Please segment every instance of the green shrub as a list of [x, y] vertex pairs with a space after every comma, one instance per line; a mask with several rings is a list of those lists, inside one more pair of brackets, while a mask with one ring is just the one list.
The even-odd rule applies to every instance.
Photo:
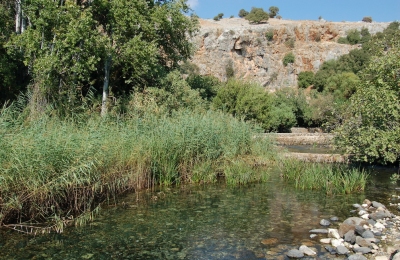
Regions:
[[233, 61], [231, 60], [229, 60], [226, 65], [225, 68], [226, 75], [227, 79], [233, 78], [235, 75], [235, 73], [233, 65]]
[[242, 8], [239, 12], [238, 16], [242, 18], [246, 17], [249, 13], [249, 12], [243, 9]]
[[271, 28], [272, 29], [267, 29], [269, 30], [265, 33], [265, 37], [266, 37], [268, 41], [272, 41], [273, 39], [274, 34], [274, 30]]
[[251, 23], [255, 23], [257, 24], [265, 22], [269, 19], [269, 17], [268, 13], [263, 10], [263, 8], [257, 8], [253, 7], [249, 14], [245, 16], [245, 19], [249, 21]]
[[269, 16], [270, 18], [274, 18], [278, 13], [279, 12], [279, 8], [275, 6], [271, 6], [269, 9]]
[[[383, 49], [373, 60], [361, 75], [361, 81], [355, 93], [351, 98], [351, 102], [348, 109], [350, 115], [345, 118], [344, 122], [336, 131], [337, 144], [341, 147], [345, 148], [346, 153], [353, 154], [355, 160], [366, 162], [393, 163], [398, 163], [400, 159], [400, 103], [398, 98], [400, 93], [399, 75], [400, 67], [400, 42], [398, 37], [392, 44], [391, 48], [387, 50]], [[379, 45], [381, 46], [385, 41], [383, 40]]]
[[295, 61], [295, 57], [293, 53], [291, 52], [289, 53], [288, 53], [284, 56], [283, 61], [284, 66], [286, 66], [290, 63], [294, 63]]
[[215, 21], [218, 21], [223, 18], [224, 14], [222, 13], [220, 13], [213, 18]]
[[372, 17], [368, 16], [367, 17], [363, 17], [362, 21], [364, 21], [362, 22], [372, 23], [373, 19], [372, 21]]
[[211, 76], [195, 75], [191, 75], [185, 79], [191, 88], [197, 90], [202, 98], [205, 100], [210, 101], [215, 97], [221, 84], [217, 77]]
[[270, 125], [269, 118], [269, 113], [271, 109], [271, 99], [267, 92], [259, 85], [238, 80], [229, 80], [225, 85], [220, 88], [216, 96], [213, 100], [213, 108], [219, 109], [236, 117], [259, 125], [267, 130], [268, 130], [274, 127]]
[[298, 87], [301, 88], [306, 88], [314, 84], [314, 73], [311, 71], [303, 71], [305, 72], [300, 72], [298, 75]]

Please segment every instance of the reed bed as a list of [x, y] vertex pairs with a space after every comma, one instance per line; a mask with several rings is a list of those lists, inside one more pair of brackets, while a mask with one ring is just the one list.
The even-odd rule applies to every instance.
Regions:
[[295, 160], [284, 159], [280, 165], [283, 178], [292, 183], [293, 183], [297, 189], [321, 190], [328, 194], [346, 194], [364, 191], [369, 175], [365, 170], [357, 168], [344, 164], [329, 164], [313, 163]]
[[[255, 166], [245, 168], [245, 162], [239, 158], [273, 158], [273, 152], [264, 150], [273, 148], [268, 140], [259, 141], [252, 138], [256, 130], [247, 124], [224, 114], [210, 111], [202, 113], [183, 111], [175, 113], [171, 116], [155, 116], [147, 114], [140, 117], [120, 118], [105, 118], [91, 117], [87, 119], [78, 118], [60, 119], [46, 116], [31, 122], [26, 120], [23, 115], [11, 106], [0, 111], [0, 224], [16, 223], [29, 220], [43, 222], [51, 218], [66, 222], [79, 216], [81, 220], [91, 218], [91, 214], [102, 201], [115, 199], [118, 194], [128, 191], [150, 188], [157, 184], [166, 185], [175, 185], [185, 182], [214, 182], [219, 175], [228, 176], [228, 180], [241, 179], [235, 183], [242, 184], [252, 181], [262, 181], [266, 177], [248, 177]], [[245, 169], [246, 175], [239, 169]]]

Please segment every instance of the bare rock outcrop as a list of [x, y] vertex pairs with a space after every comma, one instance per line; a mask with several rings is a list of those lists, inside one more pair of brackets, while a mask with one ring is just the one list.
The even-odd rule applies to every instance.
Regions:
[[[341, 37], [345, 37], [349, 30], [367, 28], [371, 34], [383, 31], [390, 23], [339, 22], [313, 21], [297, 21], [273, 19], [269, 19], [268, 23], [256, 25], [250, 24], [245, 19], [231, 18], [218, 21], [208, 20], [200, 20], [201, 28], [197, 34], [192, 40], [196, 47], [196, 51], [191, 61], [198, 66], [202, 75], [213, 75], [222, 80], [226, 80], [226, 66], [232, 66], [236, 77], [256, 81], [271, 90], [282, 87], [297, 86], [297, 76], [300, 71], [317, 71], [324, 61], [335, 59], [355, 48], [361, 48], [357, 45], [338, 44], [337, 40]], [[290, 52], [295, 55], [295, 62], [285, 67], [282, 62], [284, 56]], [[272, 35], [272, 39], [268, 39], [267, 34]]]

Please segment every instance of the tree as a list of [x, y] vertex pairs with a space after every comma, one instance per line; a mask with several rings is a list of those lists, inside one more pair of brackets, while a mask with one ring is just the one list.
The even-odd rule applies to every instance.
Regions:
[[245, 15], [245, 19], [249, 21], [251, 23], [257, 23], [257, 24], [265, 22], [269, 19], [269, 15], [262, 9], [264, 8], [257, 8], [253, 7], [249, 14], [246, 17]]
[[314, 73], [311, 71], [303, 71], [298, 74], [298, 87], [301, 88], [306, 88], [312, 85], [313, 85], [314, 81]]
[[224, 14], [223, 13], [219, 13], [218, 15], [213, 18], [215, 19], [213, 20], [218, 21], [223, 18]]
[[9, 48], [9, 44], [12, 37], [15, 33], [14, 19], [15, 15], [14, 11], [15, 9], [15, 1], [0, 1], [0, 108], [6, 102], [15, 98], [19, 93], [25, 89], [28, 80], [26, 67], [23, 64], [21, 55]]
[[269, 9], [269, 17], [272, 18], [276, 17], [277, 13], [278, 15], [279, 9], [279, 8], [275, 6], [271, 6]]
[[365, 17], [363, 17], [362, 21], [364, 22], [371, 23], [373, 21], [372, 18], [373, 17], [367, 16]]
[[386, 51], [382, 50], [377, 56], [375, 56], [367, 69], [362, 75], [361, 82], [357, 88], [356, 93], [352, 96], [347, 118], [345, 119], [343, 123], [336, 131], [336, 142], [338, 146], [344, 149], [346, 153], [353, 155], [355, 160], [359, 161], [368, 162], [392, 163], [400, 160], [400, 102], [399, 98], [400, 94], [400, 42], [397, 38], [391, 45], [392, 47]]
[[190, 17], [185, 15], [189, 10], [185, 0], [166, 0], [162, 1], [136, 0], [127, 1], [119, 0], [63, 1], [32, 0], [28, 2], [22, 2], [23, 13], [29, 22], [26, 30], [14, 39], [13, 44], [15, 51], [20, 50], [29, 69], [32, 79], [31, 86], [42, 104], [50, 102], [65, 111], [75, 106], [79, 106], [80, 100], [90, 89], [94, 89], [103, 94], [103, 103], [102, 114], [106, 113], [108, 96], [111, 84], [111, 92], [116, 96], [151, 85], [155, 86], [159, 83], [162, 76], [178, 67], [179, 62], [187, 59], [192, 53], [192, 45], [187, 39], [197, 28], [197, 20], [195, 16]]
[[238, 16], [242, 18], [246, 17], [249, 13], [249, 12], [243, 9], [242, 8], [239, 12]]

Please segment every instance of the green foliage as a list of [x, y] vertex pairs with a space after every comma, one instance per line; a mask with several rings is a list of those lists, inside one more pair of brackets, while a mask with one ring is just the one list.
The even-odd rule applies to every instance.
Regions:
[[281, 167], [282, 173], [284, 178], [295, 186], [296, 188], [304, 190], [323, 190], [327, 195], [343, 194], [358, 193], [364, 191], [369, 177], [369, 174], [365, 171], [361, 169], [353, 168], [351, 166], [334, 164], [335, 165], [303, 162], [295, 160], [284, 160]]
[[356, 30], [356, 29], [348, 31], [346, 37], [342, 37], [338, 39], [338, 43], [345, 44], [355, 45], [356, 44], [362, 44], [367, 42], [372, 39], [368, 29], [366, 28], [362, 28], [361, 31]]
[[[272, 94], [273, 105], [277, 109], [273, 109], [271, 113], [281, 110], [284, 115], [281, 120], [287, 123], [281, 124], [276, 124], [281, 127], [275, 128], [280, 132], [289, 132], [290, 128], [294, 126], [307, 126], [308, 122], [306, 116], [309, 112], [308, 111], [310, 108], [308, 103], [306, 97], [302, 91], [298, 91], [295, 89], [287, 87], [289, 88], [283, 88], [276, 91]], [[273, 116], [277, 116], [279, 121], [279, 113], [277, 113]]]
[[229, 60], [226, 65], [225, 68], [226, 75], [227, 79], [233, 78], [235, 75], [235, 71], [233, 65], [233, 61], [231, 60]]
[[265, 129], [270, 129], [271, 127], [269, 121], [269, 112], [271, 108], [271, 100], [268, 94], [264, 90], [263, 88], [258, 85], [236, 80], [229, 80], [225, 85], [220, 88], [216, 96], [213, 100], [213, 107], [221, 110], [243, 120], [259, 124]]
[[274, 34], [274, 30], [272, 29], [267, 29], [269, 30], [265, 33], [265, 37], [266, 37], [268, 41], [272, 41], [273, 39]]
[[243, 9], [241, 9], [238, 14], [238, 16], [242, 18], [246, 17], [249, 13], [249, 12]]
[[358, 44], [361, 40], [361, 34], [358, 30], [354, 29], [356, 30], [351, 30], [348, 32], [347, 33], [347, 37], [346, 37], [350, 45], [351, 43], [351, 45]]
[[[187, 109], [196, 110], [200, 111], [206, 109], [207, 104], [203, 102], [198, 89], [192, 89], [187, 81], [186, 82], [176, 70], [170, 73], [162, 80], [160, 88], [156, 88], [154, 87], [145, 89], [149, 98], [153, 99], [160, 108], [168, 113], [169, 113], [183, 109]], [[205, 97], [208, 93], [204, 93]]]
[[29, 78], [27, 76], [27, 71], [22, 61], [22, 58], [19, 52], [15, 52], [9, 49], [7, 45], [14, 33], [14, 27], [12, 22], [15, 18], [13, 13], [15, 2], [9, 3], [4, 1], [0, 3], [0, 94], [0, 108], [8, 100], [14, 100], [18, 96], [20, 92], [25, 90]]
[[346, 153], [353, 155], [355, 160], [369, 162], [393, 163], [398, 161], [400, 157], [400, 105], [399, 101], [400, 89], [400, 42], [397, 40], [391, 43], [392, 48], [386, 51], [382, 50], [372, 61], [361, 78], [361, 82], [358, 87], [355, 94], [351, 98], [351, 103], [348, 111], [348, 115], [341, 126], [336, 131], [336, 140], [338, 145], [344, 148]]
[[197, 65], [193, 63], [188, 60], [186, 60], [180, 65], [179, 70], [182, 74], [191, 75], [198, 75], [200, 73], [200, 69]]
[[288, 52], [290, 53], [287, 53], [284, 57], [282, 61], [284, 66], [286, 67], [289, 63], [294, 63], [295, 61], [295, 57], [293, 53], [292, 52]]
[[249, 21], [251, 23], [255, 23], [257, 24], [265, 22], [269, 19], [269, 17], [268, 13], [263, 10], [263, 8], [259, 8], [253, 7], [249, 14], [245, 16], [245, 19]]
[[211, 76], [194, 75], [193, 74], [189, 76], [188, 76], [186, 80], [190, 87], [195, 90], [199, 91], [200, 96], [205, 100], [210, 101], [215, 97], [221, 84], [217, 77]]
[[218, 21], [223, 18], [224, 14], [222, 13], [220, 13], [213, 18], [215, 19], [213, 20]]
[[278, 13], [279, 12], [279, 8], [275, 6], [271, 6], [269, 9], [269, 16], [270, 18], [274, 18]]
[[23, 12], [29, 19], [29, 25], [23, 33], [14, 37], [10, 47], [15, 52], [24, 55], [24, 63], [29, 66], [29, 71], [32, 81], [33, 92], [47, 103], [51, 104], [57, 109], [65, 111], [71, 111], [82, 103], [83, 98], [91, 88], [101, 94], [103, 87], [103, 80], [108, 69], [104, 69], [108, 61], [111, 65], [110, 81], [112, 87], [111, 91], [114, 96], [120, 96], [133, 90], [150, 85], [157, 85], [166, 73], [176, 68], [180, 62], [187, 59], [192, 54], [192, 45], [187, 38], [197, 30], [198, 22], [195, 16], [190, 17], [185, 15], [189, 10], [184, 1], [163, 1], [156, 3], [144, 0], [125, 1], [119, 0], [112, 1], [98, 0], [83, 3], [77, 2], [35, 0], [23, 2]]
[[335, 100], [340, 100], [344, 101], [350, 98], [356, 90], [357, 85], [361, 82], [358, 76], [351, 72], [344, 72], [342, 73], [336, 74], [328, 78], [324, 91], [329, 92], [333, 94], [335, 98]]
[[306, 88], [314, 84], [314, 73], [311, 71], [303, 71], [305, 72], [300, 72], [298, 75], [298, 87], [301, 88]]
[[[126, 119], [93, 117], [89, 119], [71, 118], [67, 120], [61, 120], [55, 117], [43, 117], [39, 120], [27, 124], [25, 120], [15, 106], [0, 110], [0, 169], [2, 202], [0, 206], [0, 223], [31, 221], [42, 221], [55, 215], [67, 219], [75, 219], [78, 215], [90, 211], [99, 204], [129, 190], [149, 188], [157, 184], [176, 184], [195, 181], [192, 177], [196, 172], [198, 182], [211, 182], [217, 180], [216, 170], [227, 162], [234, 162], [245, 167], [240, 158], [252, 155], [254, 143], [252, 137], [255, 133], [248, 125], [221, 113], [214, 112], [200, 113], [184, 111], [174, 113], [172, 117], [157, 117], [150, 113], [145, 113], [139, 117], [134, 115]], [[206, 170], [206, 164], [210, 169]]]
[[363, 18], [362, 20], [363, 22], [372, 23], [373, 19], [372, 21], [372, 17], [368, 16], [364, 17]]

